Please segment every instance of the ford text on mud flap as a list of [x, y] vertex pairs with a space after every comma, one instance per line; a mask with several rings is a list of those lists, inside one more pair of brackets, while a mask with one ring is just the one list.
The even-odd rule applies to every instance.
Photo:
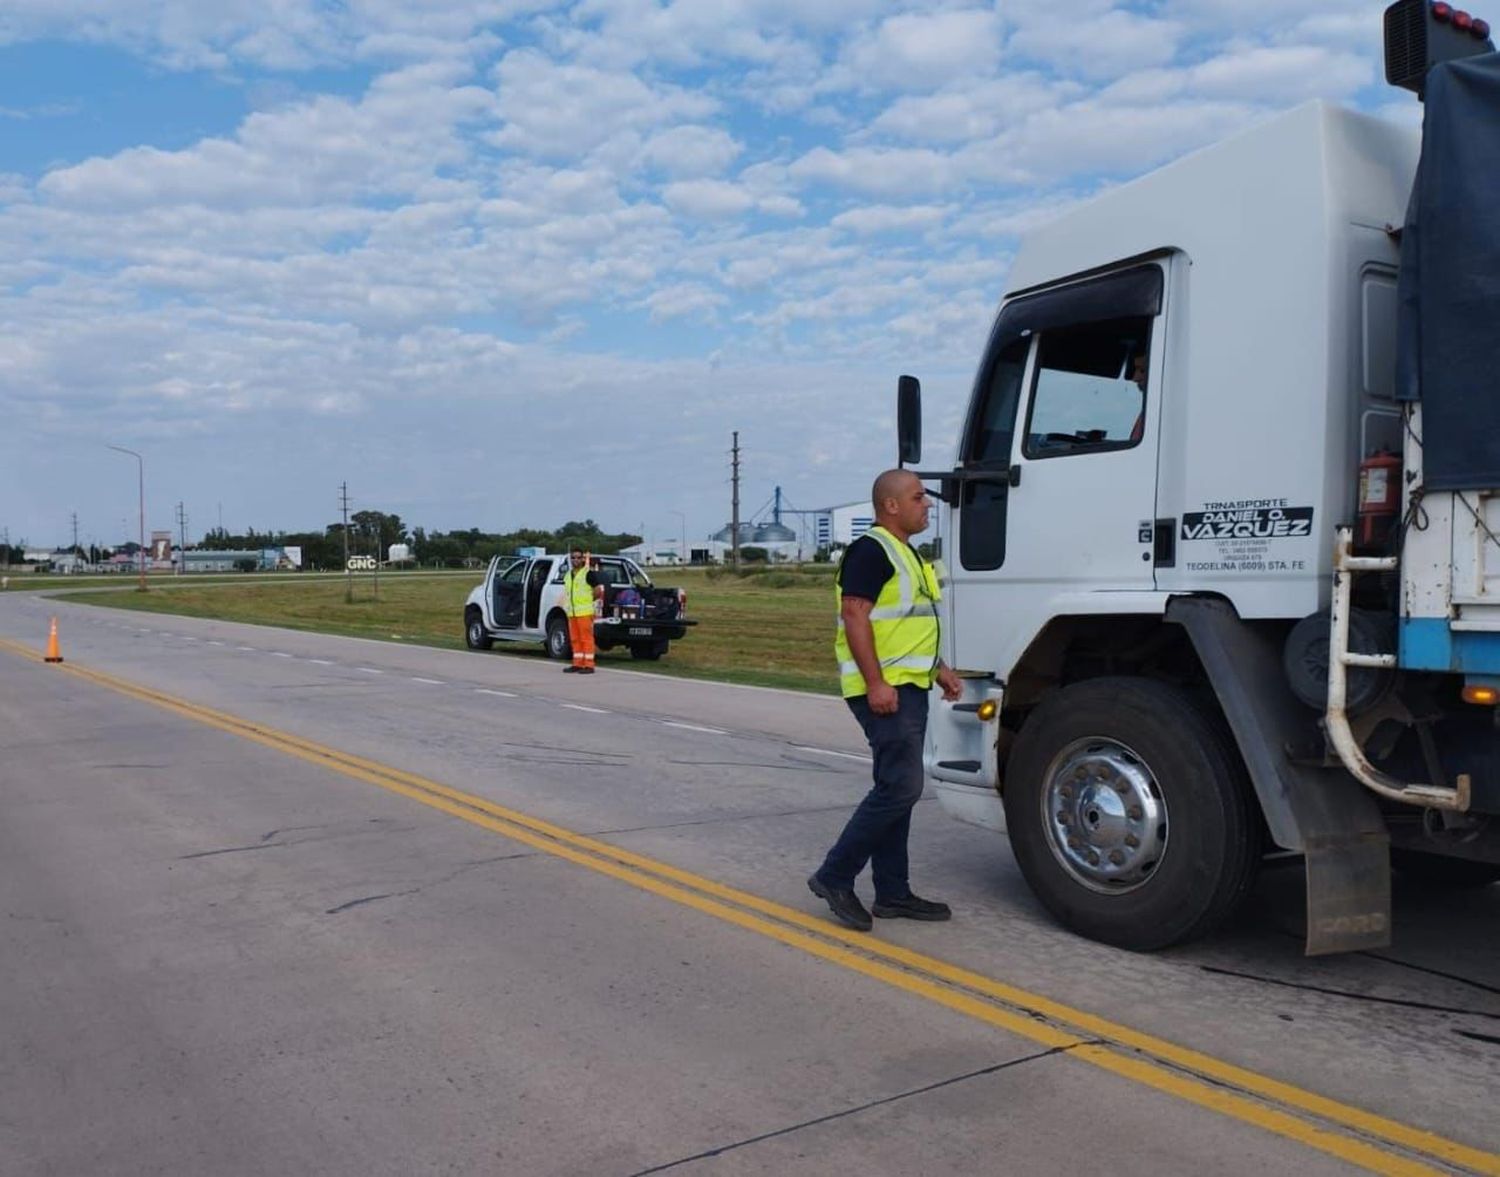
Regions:
[[[495, 641], [541, 642], [551, 657], [565, 660], [571, 656], [562, 580], [568, 566], [567, 554], [534, 554], [521, 557], [494, 557], [488, 566], [483, 583], [470, 592], [464, 608], [465, 641], [471, 650], [489, 649]], [[655, 661], [668, 652], [671, 641], [681, 639], [696, 622], [686, 616], [686, 594], [680, 589], [655, 586], [635, 562], [620, 556], [597, 556], [591, 577], [599, 598], [594, 626], [597, 648], [604, 651], [624, 646], [634, 659]]]
[[[1141, 950], [1208, 933], [1241, 902], [1265, 853], [1294, 852], [1306, 863], [1306, 950], [1320, 954], [1389, 944], [1391, 869], [1449, 888], [1500, 881], [1500, 402], [1492, 393], [1500, 343], [1500, 224], [1473, 194], [1500, 191], [1500, 63], [1482, 20], [1455, 22], [1450, 6], [1401, 0], [1386, 11], [1387, 79], [1425, 96], [1424, 134], [1315, 102], [1100, 196], [1027, 235], [1012, 269], [950, 464], [920, 476], [937, 482], [947, 517], [942, 655], [965, 681], [957, 704], [934, 696], [925, 764], [939, 798], [954, 816], [1005, 831], [1024, 878], [1056, 919], [1086, 936]], [[920, 461], [920, 387], [902, 376], [898, 416], [902, 462]]]

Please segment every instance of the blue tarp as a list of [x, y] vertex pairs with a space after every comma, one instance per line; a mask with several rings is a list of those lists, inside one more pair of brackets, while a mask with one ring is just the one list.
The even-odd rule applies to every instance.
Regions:
[[1425, 484], [1432, 491], [1500, 488], [1500, 52], [1434, 66], [1427, 79], [1422, 152], [1401, 241], [1396, 392], [1401, 399], [1422, 401]]

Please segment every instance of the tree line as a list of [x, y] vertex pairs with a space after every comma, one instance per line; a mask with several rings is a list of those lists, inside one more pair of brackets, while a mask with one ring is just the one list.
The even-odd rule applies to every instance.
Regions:
[[[419, 526], [408, 529], [399, 515], [373, 511], [358, 511], [349, 516], [347, 552], [351, 555], [377, 555], [384, 562], [392, 545], [406, 544], [416, 564], [428, 567], [464, 567], [487, 563], [491, 557], [531, 546], [558, 552], [577, 545], [597, 553], [612, 553], [642, 541], [635, 533], [605, 533], [593, 519], [567, 521], [555, 529], [522, 528], [512, 532], [492, 533], [473, 528], [450, 531], [431, 531]], [[302, 568], [312, 570], [343, 569], [346, 531], [342, 522], [328, 524], [322, 532], [259, 532], [252, 528], [237, 535], [219, 527], [208, 532], [198, 547], [203, 550], [259, 550], [292, 546], [302, 548]]]

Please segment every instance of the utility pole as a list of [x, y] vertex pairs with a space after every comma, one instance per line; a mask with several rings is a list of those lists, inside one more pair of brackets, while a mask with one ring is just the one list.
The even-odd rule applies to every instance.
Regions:
[[179, 524], [180, 533], [179, 548], [178, 575], [185, 573], [186, 565], [186, 547], [185, 534], [187, 519], [184, 502], [180, 500], [177, 506], [177, 520]]
[[374, 600], [379, 601], [379, 570], [382, 545], [381, 526], [381, 519], [378, 517], [371, 521], [374, 533], [374, 565], [372, 582]]
[[732, 505], [731, 528], [732, 566], [738, 571], [740, 564], [740, 539], [739, 492], [740, 452], [738, 442], [738, 430], [732, 433]]
[[76, 511], [71, 513], [71, 520], [73, 539], [72, 550], [76, 556], [78, 553], [78, 519]]
[[352, 587], [352, 572], [349, 566], [348, 500], [347, 481], [341, 484], [341, 501], [343, 524], [343, 546], [346, 577], [345, 603], [352, 603], [353, 598]]
[[132, 456], [138, 461], [138, 507], [139, 539], [137, 557], [139, 576], [138, 591], [147, 591], [146, 576], [146, 551], [144, 545], [144, 466], [143, 457], [137, 452], [124, 447], [107, 444], [106, 448]]

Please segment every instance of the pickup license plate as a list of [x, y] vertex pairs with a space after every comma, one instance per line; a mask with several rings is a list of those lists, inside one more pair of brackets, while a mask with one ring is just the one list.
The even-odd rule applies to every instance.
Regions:
[[636, 636], [647, 637], [652, 636], [652, 632], [651, 627], [633, 626], [628, 628], [628, 636]]

